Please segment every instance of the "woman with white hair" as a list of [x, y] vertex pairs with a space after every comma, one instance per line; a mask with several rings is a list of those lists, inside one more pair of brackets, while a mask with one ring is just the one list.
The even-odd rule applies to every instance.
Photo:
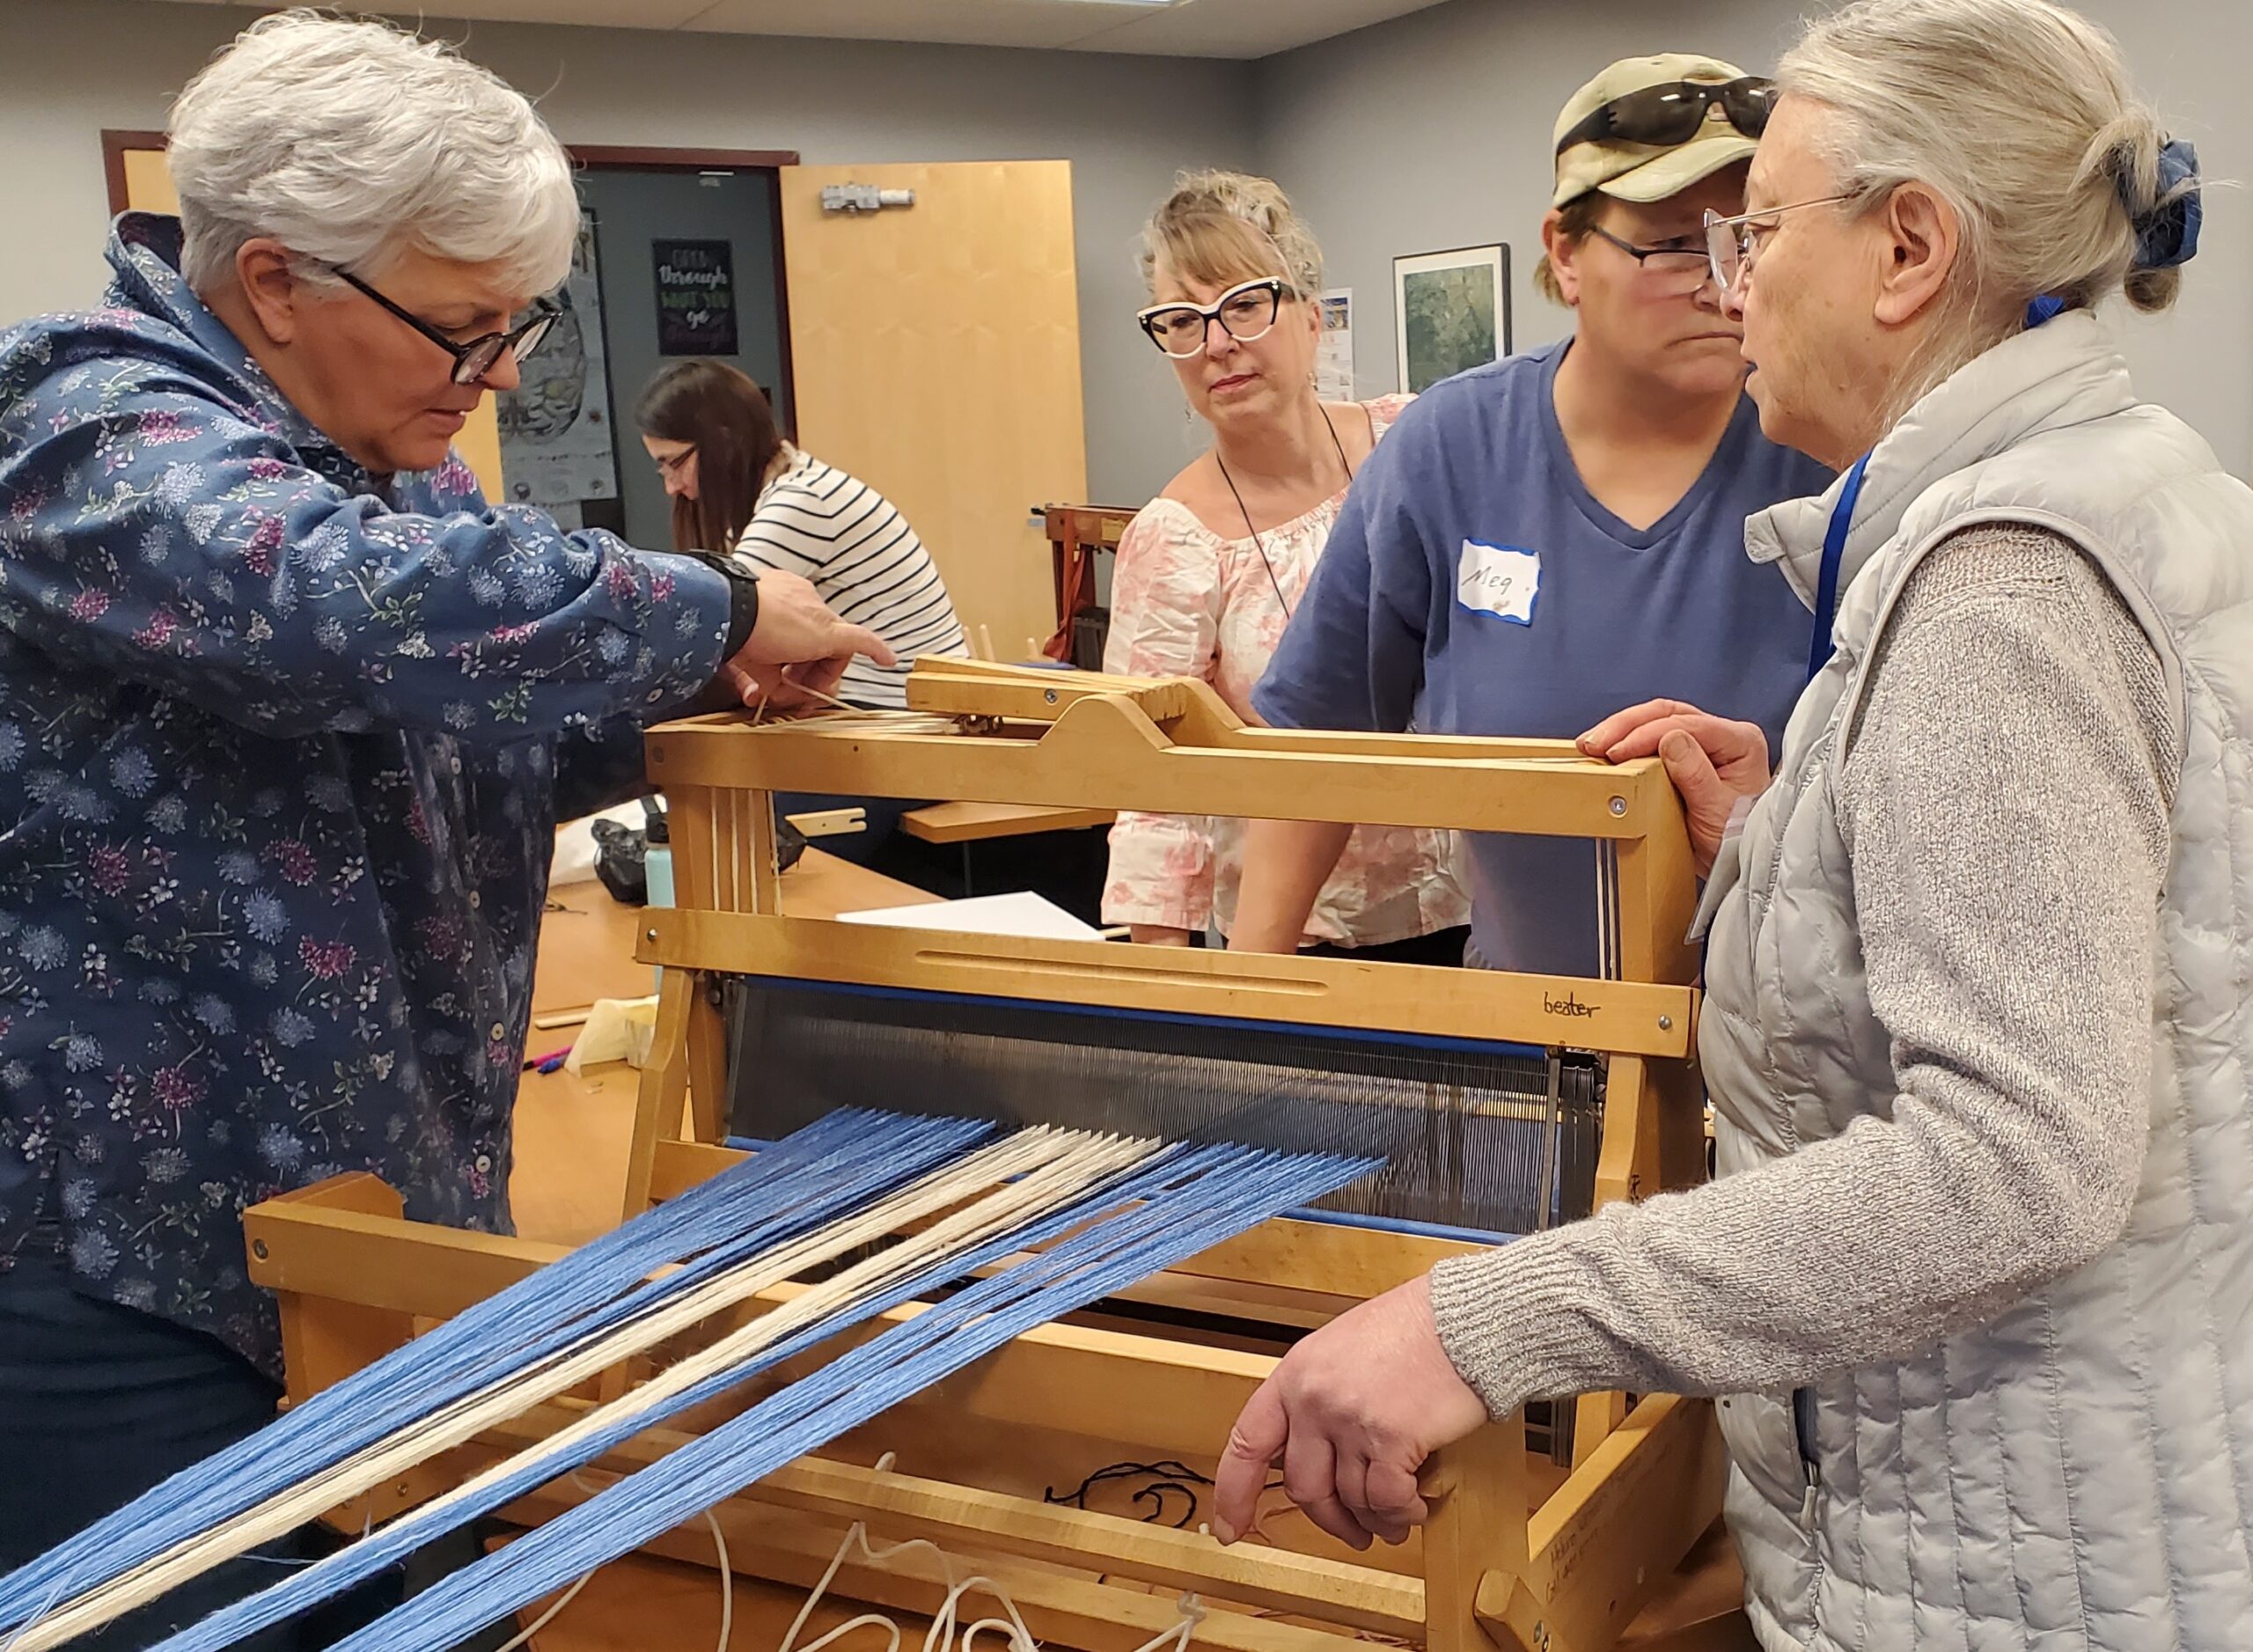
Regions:
[[2170, 303], [2200, 227], [2196, 157], [2132, 97], [2114, 43], [2083, 18], [2039, 0], [1867, 0], [1815, 25], [1786, 60], [1742, 216], [1712, 224], [1715, 272], [1741, 317], [1765, 429], [1847, 472], [1830, 492], [1754, 518], [1751, 554], [1781, 562], [1836, 642], [1793, 714], [1772, 780], [1760, 731], [1667, 701], [1634, 707], [1583, 738], [1591, 753], [1662, 756], [1687, 802], [1711, 918], [1699, 1055], [1717, 1120], [1722, 1178], [1452, 1263], [1303, 1342], [1244, 1414], [1223, 1478], [1222, 1518], [1240, 1531], [1270, 1456], [1323, 1524], [1366, 1542], [1421, 1516], [1413, 1472], [1428, 1450], [1531, 1397], [1607, 1388], [1716, 1394], [1734, 1466], [1728, 1508], [1765, 1648], [2242, 1648], [2253, 1617], [2253, 497], [2182, 421], [2138, 400], [2095, 306], [2118, 292], [2144, 310]]
[[[505, 1230], [510, 1126], [554, 825], [639, 787], [642, 722], [700, 700], [739, 702], [748, 683], [784, 701], [833, 682], [855, 652], [889, 653], [823, 607], [803, 579], [731, 574], [485, 502], [448, 443], [487, 391], [509, 389], [548, 321], [537, 297], [564, 277], [580, 217], [566, 156], [520, 94], [445, 49], [379, 26], [290, 12], [257, 22], [186, 88], [172, 114], [170, 157], [182, 219], [128, 214], [116, 227], [106, 306], [0, 334], [0, 1569], [22, 1560], [270, 1416], [281, 1361], [273, 1302], [245, 1278], [239, 1214], [249, 1202], [341, 1171], [380, 1175], [421, 1218]], [[204, 1590], [165, 1608], [185, 1621], [220, 1597]], [[141, 1624], [104, 1644], [140, 1644], [160, 1626]]]

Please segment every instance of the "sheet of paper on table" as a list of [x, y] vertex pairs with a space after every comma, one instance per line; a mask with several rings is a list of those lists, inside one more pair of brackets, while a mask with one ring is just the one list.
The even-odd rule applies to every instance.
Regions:
[[840, 921], [1026, 938], [1090, 941], [1102, 940], [1100, 932], [1036, 892], [1023, 892], [839, 914]]

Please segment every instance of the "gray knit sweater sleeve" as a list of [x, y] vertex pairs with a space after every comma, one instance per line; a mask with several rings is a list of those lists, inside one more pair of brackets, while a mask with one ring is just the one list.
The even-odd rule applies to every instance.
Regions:
[[2158, 657], [2110, 585], [2069, 542], [2041, 530], [2007, 525], [1968, 530], [1932, 553], [1909, 580], [1882, 644], [1838, 784], [1872, 1006], [1890, 1036], [1898, 1093], [1892, 1111], [1753, 1171], [1630, 1206], [1436, 1268], [1432, 1299], [1448, 1355], [1497, 1416], [1532, 1398], [1604, 1389], [1706, 1394], [1786, 1389], [1848, 1366], [1903, 1357], [1974, 1323], [2104, 1251], [2125, 1228], [2145, 1152], [2158, 894], [2167, 859], [2177, 742]]

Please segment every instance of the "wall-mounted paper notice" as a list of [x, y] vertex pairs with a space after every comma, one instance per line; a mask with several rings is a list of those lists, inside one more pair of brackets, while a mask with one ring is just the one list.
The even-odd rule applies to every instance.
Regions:
[[1317, 339], [1316, 374], [1317, 395], [1325, 400], [1343, 401], [1355, 400], [1352, 320], [1353, 294], [1351, 288], [1335, 288], [1323, 291], [1318, 297], [1322, 326]]

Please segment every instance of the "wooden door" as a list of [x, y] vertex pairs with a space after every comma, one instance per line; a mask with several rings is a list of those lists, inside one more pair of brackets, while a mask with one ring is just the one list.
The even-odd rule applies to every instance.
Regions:
[[[1086, 498], [1086, 473], [1069, 163], [1027, 162], [782, 167], [780, 172], [790, 348], [799, 439], [809, 452], [878, 488], [906, 516], [936, 561], [975, 648], [983, 626], [997, 657], [1015, 659], [1055, 628], [1050, 556], [1035, 508]], [[914, 205], [855, 213], [823, 211], [822, 187], [848, 183], [914, 192]]]

